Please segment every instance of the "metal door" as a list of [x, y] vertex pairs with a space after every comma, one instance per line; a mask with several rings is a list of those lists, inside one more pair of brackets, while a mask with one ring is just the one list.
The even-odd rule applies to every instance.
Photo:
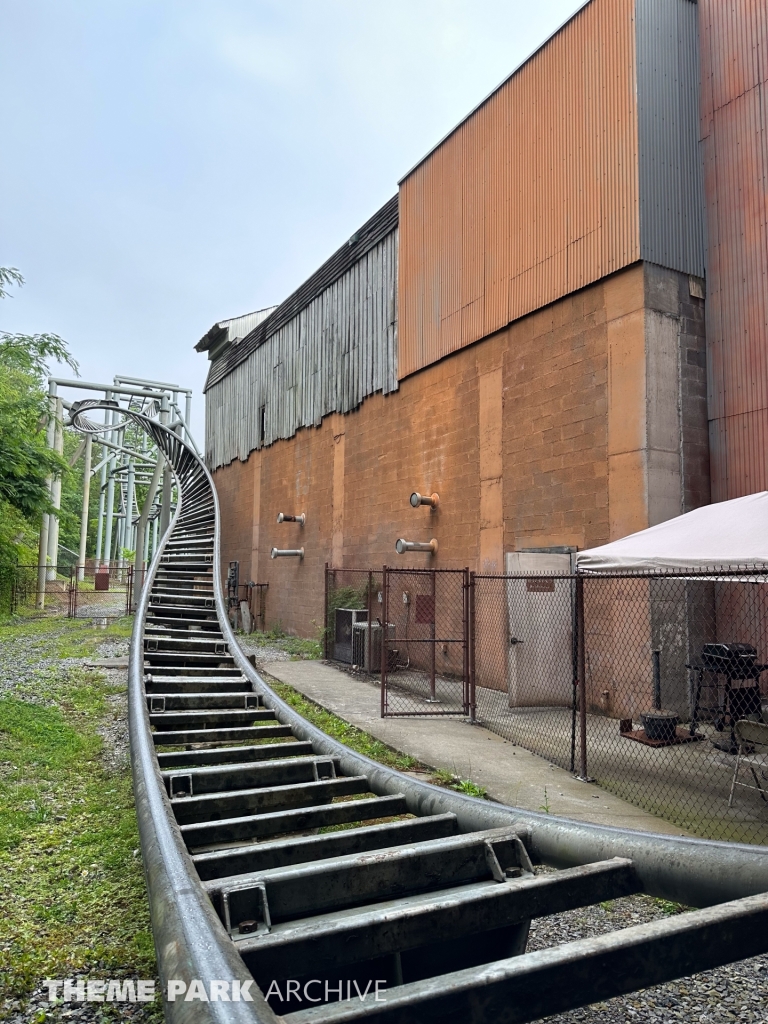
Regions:
[[506, 554], [507, 588], [507, 603], [509, 636], [508, 655], [508, 691], [510, 707], [570, 707], [573, 699], [573, 609], [572, 580], [556, 578], [556, 574], [568, 575], [571, 570], [569, 554], [541, 552], [511, 552]]

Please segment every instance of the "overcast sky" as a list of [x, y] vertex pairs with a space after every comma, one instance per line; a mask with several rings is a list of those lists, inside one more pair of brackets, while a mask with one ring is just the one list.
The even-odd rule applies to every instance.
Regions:
[[55, 332], [67, 339], [87, 380], [108, 381], [115, 373], [166, 380], [195, 388], [195, 433], [201, 440], [206, 359], [192, 348], [214, 321], [281, 302], [397, 190], [397, 180], [582, 3], [575, 0], [153, 0], [0, 0], [0, 265], [19, 267], [28, 283], [0, 308], [0, 329]]

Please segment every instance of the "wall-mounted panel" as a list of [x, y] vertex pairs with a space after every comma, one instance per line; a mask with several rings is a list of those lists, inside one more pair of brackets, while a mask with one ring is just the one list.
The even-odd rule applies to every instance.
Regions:
[[206, 459], [210, 468], [222, 467], [235, 459], [246, 460], [250, 452], [281, 438], [290, 438], [301, 427], [317, 426], [328, 413], [353, 411], [367, 396], [379, 391], [385, 394], [397, 389], [397, 230], [391, 231], [342, 275], [226, 373], [208, 385], [206, 396]]

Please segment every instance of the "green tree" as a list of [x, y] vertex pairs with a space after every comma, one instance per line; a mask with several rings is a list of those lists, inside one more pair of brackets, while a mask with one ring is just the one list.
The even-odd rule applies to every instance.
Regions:
[[[0, 563], [7, 564], [34, 558], [35, 538], [42, 514], [50, 509], [47, 478], [67, 473], [66, 461], [46, 446], [46, 427], [50, 413], [46, 387], [49, 360], [67, 363], [76, 374], [78, 367], [63, 339], [54, 334], [19, 334], [0, 329]], [[24, 279], [17, 269], [0, 267], [0, 299], [10, 298], [9, 287], [23, 285]]]

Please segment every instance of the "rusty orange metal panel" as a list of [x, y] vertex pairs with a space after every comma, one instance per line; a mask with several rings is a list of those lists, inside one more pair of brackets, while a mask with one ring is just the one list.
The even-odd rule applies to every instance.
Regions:
[[719, 109], [768, 79], [768, 56], [765, 49], [768, 39], [766, 20], [768, 6], [764, 0], [703, 0], [700, 4], [700, 31], [702, 46], [702, 81], [708, 83], [708, 94], [704, 101], [704, 109]]
[[399, 378], [405, 376], [525, 314], [640, 259], [634, 0], [592, 0], [401, 182], [399, 306]]
[[699, 0], [702, 86], [701, 109], [708, 233], [707, 314], [709, 405], [713, 500], [725, 500], [768, 487], [768, 141], [768, 114], [768, 0]]

